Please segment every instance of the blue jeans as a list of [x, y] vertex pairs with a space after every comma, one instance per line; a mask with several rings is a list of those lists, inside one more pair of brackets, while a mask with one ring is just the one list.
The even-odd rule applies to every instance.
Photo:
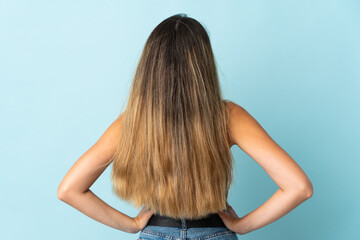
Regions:
[[174, 227], [158, 226], [148, 225], [142, 230], [140, 232], [138, 239], [151, 240], [185, 240], [183, 239], [193, 240], [238, 240], [236, 233], [232, 231], [225, 227], [187, 227], [185, 222], [183, 219], [182, 223], [182, 227]]

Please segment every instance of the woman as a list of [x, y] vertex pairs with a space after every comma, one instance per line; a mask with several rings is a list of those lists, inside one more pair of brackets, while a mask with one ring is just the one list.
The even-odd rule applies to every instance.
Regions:
[[[177, 14], [162, 21], [152, 32], [147, 40], [134, 76], [126, 109], [108, 128], [96, 143], [78, 159], [62, 180], [58, 189], [58, 198], [95, 220], [114, 228], [130, 233], [140, 233], [139, 239], [187, 239], [238, 239], [236, 234], [245, 234], [260, 228], [278, 219], [312, 196], [313, 188], [311, 182], [303, 171], [297, 164], [267, 133], [261, 126], [244, 108], [233, 102], [222, 99], [215, 61], [208, 34], [200, 23], [184, 14]], [[280, 187], [262, 206], [240, 218], [227, 202], [227, 194], [233, 178], [233, 159], [230, 149], [232, 145], [237, 145], [260, 165]], [[136, 217], [130, 217], [111, 207], [101, 200], [89, 189], [110, 163], [113, 163], [111, 177], [113, 184], [113, 192], [120, 198], [142, 208]]]

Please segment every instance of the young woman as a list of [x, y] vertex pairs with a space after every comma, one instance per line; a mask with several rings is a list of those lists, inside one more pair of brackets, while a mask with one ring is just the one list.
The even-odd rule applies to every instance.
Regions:
[[[114, 228], [130, 233], [140, 233], [139, 239], [238, 239], [236, 234], [245, 234], [260, 228], [278, 219], [312, 196], [313, 186], [304, 172], [297, 164], [267, 133], [257, 121], [240, 105], [222, 98], [215, 60], [207, 32], [199, 22], [185, 14], [177, 14], [162, 21], [152, 32], [147, 40], [134, 76], [126, 108], [110, 126], [95, 144], [78, 159], [65, 176], [58, 188], [58, 198], [95, 220]], [[237, 145], [260, 165], [278, 185], [279, 189], [262, 206], [240, 218], [227, 202], [227, 194], [233, 178], [233, 159], [230, 149], [232, 145]], [[113, 183], [113, 192], [120, 198], [142, 208], [137, 217], [130, 217], [111, 207], [95, 195], [89, 188], [112, 162], [111, 178]]]

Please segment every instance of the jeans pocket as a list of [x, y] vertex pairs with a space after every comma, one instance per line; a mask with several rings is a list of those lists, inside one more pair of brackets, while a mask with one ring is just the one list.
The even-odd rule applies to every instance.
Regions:
[[199, 240], [238, 240], [238, 237], [235, 232], [234, 232], [230, 230], [223, 230], [225, 231], [218, 232], [211, 234], [200, 237]]

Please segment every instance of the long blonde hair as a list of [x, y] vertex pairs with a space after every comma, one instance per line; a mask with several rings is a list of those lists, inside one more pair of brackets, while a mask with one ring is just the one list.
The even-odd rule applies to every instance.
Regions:
[[111, 173], [111, 178], [113, 185], [113, 191], [117, 196], [139, 208], [143, 206], [164, 215], [176, 218], [183, 218], [194, 219], [205, 217], [212, 213], [226, 209], [227, 193], [233, 178], [233, 158], [229, 146], [228, 123], [229, 114], [226, 105], [227, 100], [223, 100], [218, 77], [215, 60], [208, 35], [204, 28], [198, 21], [183, 14], [176, 14], [162, 21], [151, 33], [146, 42], [135, 72], [131, 87], [130, 94], [125, 110], [122, 114], [121, 130], [116, 152], [113, 157], [113, 165]]

